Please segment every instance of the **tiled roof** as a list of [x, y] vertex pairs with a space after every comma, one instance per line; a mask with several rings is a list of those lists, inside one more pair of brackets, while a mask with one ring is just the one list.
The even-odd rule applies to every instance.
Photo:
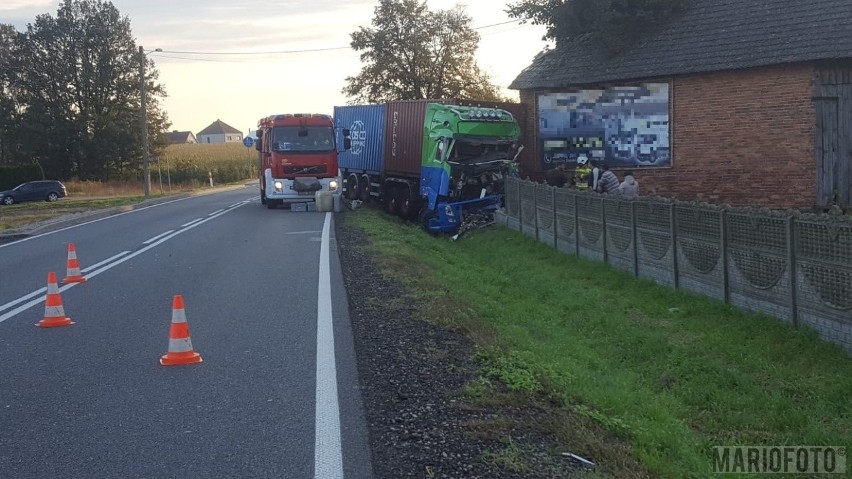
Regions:
[[203, 135], [230, 134], [240, 134], [242, 132], [218, 119], [207, 127], [198, 133], [198, 136]]
[[192, 134], [192, 131], [174, 131], [165, 133], [167, 138], [171, 144], [187, 143]]
[[852, 58], [852, 0], [691, 0], [688, 10], [662, 25], [659, 31], [648, 35], [635, 46], [619, 56], [609, 57], [601, 45], [589, 38], [562, 43], [552, 50], [537, 57], [509, 86], [514, 89], [551, 88], [590, 83], [726, 70], [808, 61]]

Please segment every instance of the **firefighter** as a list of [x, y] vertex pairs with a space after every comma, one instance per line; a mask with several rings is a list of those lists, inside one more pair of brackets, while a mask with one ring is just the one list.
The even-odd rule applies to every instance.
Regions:
[[585, 190], [589, 189], [589, 176], [591, 175], [592, 171], [587, 155], [583, 154], [580, 154], [577, 159], [577, 165], [574, 172], [574, 183], [579, 190]]

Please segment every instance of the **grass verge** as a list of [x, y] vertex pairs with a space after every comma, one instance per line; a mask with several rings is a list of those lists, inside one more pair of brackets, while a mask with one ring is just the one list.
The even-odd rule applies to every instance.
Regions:
[[[366, 208], [349, 214], [346, 221], [367, 232], [383, 272], [405, 286], [422, 305], [421, 317], [446, 327], [466, 332], [478, 344], [483, 380], [468, 386], [467, 395], [488, 397], [489, 379], [495, 379], [529, 398], [548, 397], [567, 418], [581, 416], [629, 445], [622, 451], [608, 450], [606, 441], [582, 440], [584, 432], [565, 427], [562, 434], [572, 451], [597, 460], [620, 478], [621, 464], [637, 460], [654, 475], [668, 478], [719, 477], [712, 473], [712, 447], [726, 445], [825, 445], [852, 446], [852, 400], [852, 362], [838, 347], [820, 341], [812, 331], [796, 329], [771, 317], [740, 311], [714, 300], [663, 287], [599, 263], [565, 255], [501, 226], [477, 231], [456, 242], [426, 234], [416, 227]], [[518, 448], [509, 448], [503, 460], [517, 467]]]

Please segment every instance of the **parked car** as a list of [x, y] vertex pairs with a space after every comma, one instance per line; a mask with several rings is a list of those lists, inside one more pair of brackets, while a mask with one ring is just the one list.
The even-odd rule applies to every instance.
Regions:
[[41, 180], [24, 183], [10, 190], [0, 192], [0, 204], [9, 205], [16, 203], [28, 201], [40, 201], [42, 200], [52, 202], [67, 196], [66, 188], [60, 181], [52, 180]]

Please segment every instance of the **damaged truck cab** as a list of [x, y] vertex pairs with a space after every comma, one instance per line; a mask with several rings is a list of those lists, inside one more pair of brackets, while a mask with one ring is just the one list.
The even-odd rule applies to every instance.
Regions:
[[424, 127], [423, 154], [421, 164], [420, 195], [423, 201], [419, 220], [430, 231], [453, 232], [458, 229], [466, 211], [481, 210], [493, 210], [501, 205], [504, 180], [514, 155], [513, 147], [519, 141], [520, 130], [512, 114], [502, 109], [438, 104], [431, 103], [427, 107]]

